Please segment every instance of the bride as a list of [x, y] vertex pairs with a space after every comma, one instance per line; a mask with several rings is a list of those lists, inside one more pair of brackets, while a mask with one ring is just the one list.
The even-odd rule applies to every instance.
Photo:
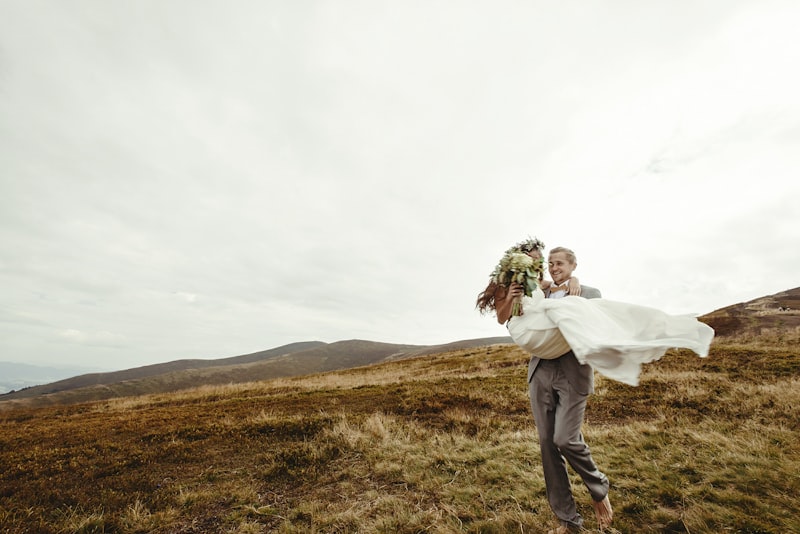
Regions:
[[[543, 277], [544, 266], [541, 240], [529, 239], [507, 250], [494, 272], [488, 285], [478, 296], [476, 306], [481, 313], [495, 312], [499, 323], [506, 323], [513, 341], [532, 355], [541, 359], [555, 359], [571, 350], [581, 364], [588, 364], [604, 376], [631, 385], [638, 385], [641, 365], [661, 358], [669, 348], [686, 348], [705, 358], [715, 332], [709, 326], [688, 315], [670, 315], [654, 308], [602, 299], [596, 289], [578, 285], [576, 278], [570, 277], [565, 298], [546, 298], [554, 288]], [[558, 265], [551, 265], [551, 274], [557, 282], [556, 274], [561, 275]], [[551, 253], [551, 261], [556, 250], [572, 253], [567, 249], [554, 249]]]

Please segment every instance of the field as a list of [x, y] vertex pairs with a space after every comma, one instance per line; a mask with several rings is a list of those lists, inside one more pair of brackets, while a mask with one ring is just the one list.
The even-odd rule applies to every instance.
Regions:
[[[536, 435], [525, 390], [526, 355], [512, 345], [495, 345], [292, 379], [283, 379], [73, 405], [0, 411], [0, 524], [4, 533], [120, 532], [129, 533], [376, 533], [537, 533], [555, 526], [545, 496]], [[800, 356], [795, 349], [798, 339], [716, 341], [707, 360], [684, 351], [671, 351], [662, 360], [646, 367], [638, 388], [599, 378], [588, 406], [584, 434], [601, 469], [610, 477], [615, 519], [611, 532], [718, 532], [771, 533], [800, 532], [800, 414]], [[573, 488], [590, 531], [596, 528], [589, 497], [577, 479]]]

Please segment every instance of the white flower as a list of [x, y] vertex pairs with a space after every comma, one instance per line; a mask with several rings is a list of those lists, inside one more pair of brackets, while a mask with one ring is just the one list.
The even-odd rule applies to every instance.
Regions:
[[[544, 263], [542, 258], [535, 259], [519, 249], [519, 245], [507, 250], [492, 273], [491, 280], [498, 285], [507, 286], [514, 282], [523, 286], [524, 294], [530, 297], [537, 287]], [[512, 308], [512, 315], [522, 315], [521, 304], [517, 298]]]
[[524, 253], [513, 253], [509, 255], [509, 260], [508, 267], [512, 270], [519, 272], [525, 271], [528, 269], [533, 267], [534, 261], [532, 257]]

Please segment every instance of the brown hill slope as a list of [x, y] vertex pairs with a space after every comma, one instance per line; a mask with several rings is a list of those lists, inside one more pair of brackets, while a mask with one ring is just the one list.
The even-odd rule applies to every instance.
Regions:
[[800, 328], [800, 287], [733, 305], [714, 311], [699, 318], [714, 329], [717, 337], [722, 338], [736, 337], [741, 338], [752, 338], [767, 335], [795, 334]]
[[284, 377], [299, 376], [361, 366], [450, 350], [511, 342], [509, 337], [464, 340], [443, 345], [427, 346], [391, 344], [360, 340], [343, 341], [332, 343], [314, 342], [298, 343], [247, 355], [213, 360], [182, 360], [117, 372], [90, 374], [0, 395], [0, 410], [18, 406], [39, 406], [94, 401], [119, 397], [171, 392], [202, 386], [242, 383]]
[[[0, 410], [20, 404], [39, 405], [73, 403], [152, 393], [163, 393], [201, 386], [238, 383], [292, 376], [299, 376], [460, 349], [511, 342], [509, 337], [498, 337], [467, 340], [432, 346], [400, 345], [358, 340], [343, 341], [329, 344], [316, 341], [292, 344], [246, 355], [210, 360], [181, 360], [110, 373], [94, 373], [0, 395]], [[719, 340], [739, 339], [749, 342], [765, 336], [796, 336], [800, 330], [800, 287], [734, 305], [704, 315], [700, 319], [713, 327]]]
[[218, 359], [185, 359], [111, 372], [86, 374], [42, 385], [27, 388], [0, 396], [0, 400], [5, 400], [31, 397], [87, 387], [108, 385], [128, 381], [139, 380], [150, 377], [187, 370], [193, 370], [231, 365], [241, 365], [254, 362], [268, 360], [296, 352], [307, 350], [324, 344], [323, 342], [314, 341], [289, 344], [276, 348], [245, 355]]

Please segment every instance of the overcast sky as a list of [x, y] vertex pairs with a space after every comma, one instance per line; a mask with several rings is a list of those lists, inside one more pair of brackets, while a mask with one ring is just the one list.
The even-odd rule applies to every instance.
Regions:
[[117, 369], [179, 359], [228, 357], [310, 339], [331, 342], [349, 339], [428, 345], [508, 333], [494, 319], [475, 312], [475, 299], [505, 249], [530, 235], [578, 252], [578, 277], [611, 299], [653, 306], [669, 312], [698, 314], [799, 286], [800, 246], [800, 3], [793, 1], [399, 1], [0, 0], [0, 360]]

